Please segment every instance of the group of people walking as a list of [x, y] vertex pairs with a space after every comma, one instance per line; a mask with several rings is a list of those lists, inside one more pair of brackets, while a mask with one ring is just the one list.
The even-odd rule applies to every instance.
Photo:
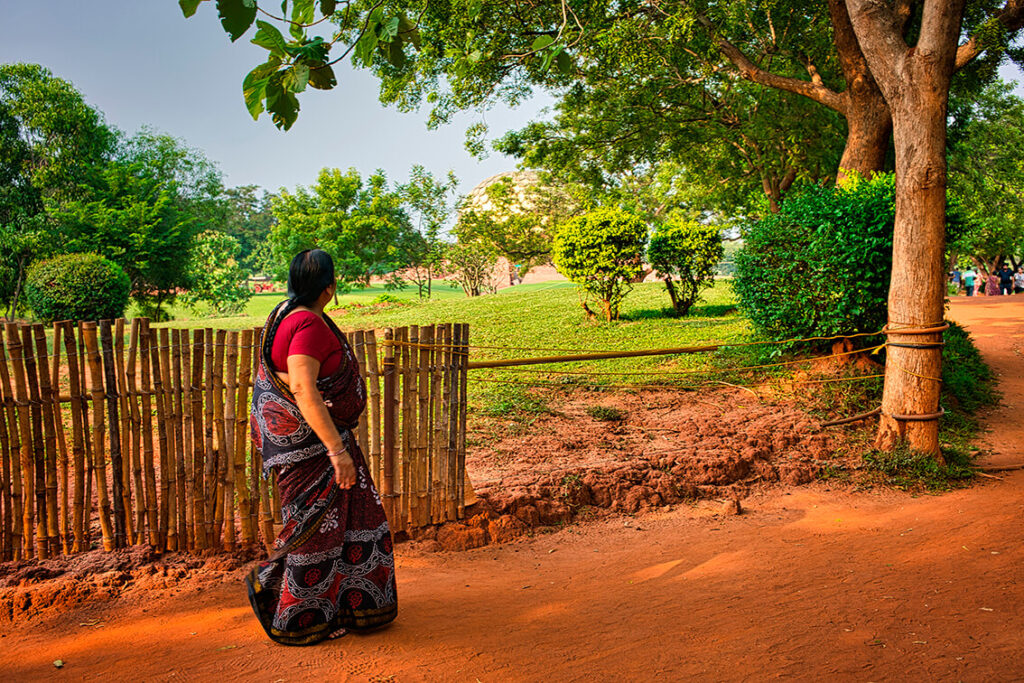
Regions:
[[1024, 266], [1017, 267], [1016, 272], [1005, 263], [997, 270], [990, 273], [985, 277], [970, 267], [964, 270], [956, 269], [950, 272], [950, 283], [957, 288], [957, 293], [963, 291], [967, 296], [984, 295], [1007, 295], [1024, 293]]

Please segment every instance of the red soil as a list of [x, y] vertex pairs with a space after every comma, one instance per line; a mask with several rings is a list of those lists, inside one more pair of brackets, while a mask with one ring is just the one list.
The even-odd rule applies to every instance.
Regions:
[[[819, 482], [793, 489], [754, 487], [742, 503], [745, 515], [723, 515], [720, 502], [661, 507], [638, 516], [610, 515], [554, 533], [457, 553], [427, 553], [419, 542], [397, 546], [402, 611], [397, 622], [386, 630], [301, 650], [272, 645], [255, 624], [235, 569], [226, 583], [201, 583], [208, 571], [156, 590], [130, 590], [116, 600], [0, 626], [0, 667], [12, 680], [52, 677], [54, 659], [64, 661], [63, 675], [121, 680], [177, 677], [228, 680], [290, 680], [327, 677], [356, 680], [616, 680], [655, 677], [739, 680], [781, 677], [868, 680], [894, 679], [1020, 680], [1024, 675], [1024, 583], [1020, 567], [1023, 559], [1024, 472], [1016, 471], [946, 495], [914, 497], [887, 489], [856, 493]], [[1004, 405], [989, 416], [992, 464], [1020, 463], [1024, 429], [1024, 297], [954, 301], [951, 317], [967, 325], [1003, 381]], [[572, 469], [557, 462], [534, 462], [538, 475], [525, 488]], [[768, 461], [782, 464], [786, 453], [773, 451]], [[509, 476], [496, 468], [493, 480]]]

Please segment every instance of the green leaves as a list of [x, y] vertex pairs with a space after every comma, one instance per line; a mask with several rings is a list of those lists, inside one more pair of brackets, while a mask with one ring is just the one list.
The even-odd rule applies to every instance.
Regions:
[[333, 15], [336, 9], [336, 0], [320, 0], [320, 8], [322, 16], [328, 16]]
[[257, 19], [256, 24], [258, 28], [256, 35], [251, 42], [268, 50], [273, 54], [283, 57], [286, 53], [287, 48], [285, 39], [277, 28], [270, 23]]
[[246, 33], [255, 20], [257, 10], [255, 0], [217, 0], [216, 4], [222, 26], [233, 42]]
[[307, 25], [313, 22], [315, 15], [315, 0], [294, 0], [291, 19], [292, 22], [299, 24]]
[[243, 93], [247, 109], [255, 120], [264, 109], [263, 101], [266, 97], [266, 90], [271, 76], [276, 73], [281, 63], [281, 58], [275, 55], [271, 55], [267, 62], [253, 69], [246, 77], [243, 82]]
[[539, 52], [550, 46], [554, 41], [553, 37], [549, 35], [541, 35], [536, 38], [531, 45], [531, 49], [536, 52]]
[[197, 10], [199, 4], [206, 0], [179, 0], [179, 5], [185, 18], [189, 18], [194, 15]]
[[329, 90], [334, 88], [337, 84], [336, 77], [332, 67], [326, 63], [321, 65], [315, 65], [310, 68], [309, 77], [309, 85], [315, 89], [324, 90]]
[[278, 71], [271, 77], [266, 85], [266, 109], [271, 116], [272, 121], [279, 129], [288, 130], [297, 119], [300, 106], [298, 101], [294, 94], [284, 82], [287, 71]]

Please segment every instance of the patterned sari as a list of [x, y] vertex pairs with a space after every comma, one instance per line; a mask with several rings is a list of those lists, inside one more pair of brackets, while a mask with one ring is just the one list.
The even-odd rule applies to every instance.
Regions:
[[269, 365], [268, 331], [280, 309], [279, 305], [271, 314], [261, 338], [261, 360], [255, 382], [250, 419], [254, 443], [262, 455], [264, 474], [276, 467], [282, 506], [283, 529], [274, 544], [275, 552], [246, 576], [250, 602], [269, 638], [281, 644], [306, 645], [320, 642], [339, 629], [363, 630], [385, 625], [397, 617], [397, 606], [392, 539], [385, 513], [365, 460], [351, 432], [366, 404], [366, 391], [354, 353], [341, 332], [328, 317], [327, 324], [343, 345], [344, 359], [335, 373], [316, 382], [355, 464], [357, 483], [351, 489], [340, 489], [334, 482], [334, 469], [326, 455], [327, 450], [301, 414], [290, 391]]

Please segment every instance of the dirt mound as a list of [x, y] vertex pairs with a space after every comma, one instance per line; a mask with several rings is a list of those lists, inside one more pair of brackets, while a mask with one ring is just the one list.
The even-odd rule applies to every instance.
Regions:
[[234, 554], [191, 555], [183, 553], [169, 553], [162, 556], [150, 546], [136, 546], [114, 552], [94, 551], [42, 561], [30, 560], [0, 564], [0, 623], [33, 618], [51, 612], [134, 592], [145, 593], [148, 598], [164, 593], [174, 593], [228, 580], [235, 580], [245, 565], [260, 556], [261, 549], [255, 546]]
[[561, 525], [580, 516], [592, 516], [605, 510], [630, 514], [665, 505], [698, 499], [743, 496], [751, 487], [774, 482], [795, 485], [811, 482], [834, 454], [834, 443], [807, 414], [789, 407], [764, 405], [742, 391], [727, 391], [696, 395], [673, 392], [646, 392], [635, 394], [573, 393], [550, 404], [552, 414], [538, 419], [520, 432], [471, 450], [466, 464], [480, 502], [468, 511], [474, 515], [464, 524], [450, 524], [417, 535], [437, 549], [459, 550], [505, 541], [540, 527]]

